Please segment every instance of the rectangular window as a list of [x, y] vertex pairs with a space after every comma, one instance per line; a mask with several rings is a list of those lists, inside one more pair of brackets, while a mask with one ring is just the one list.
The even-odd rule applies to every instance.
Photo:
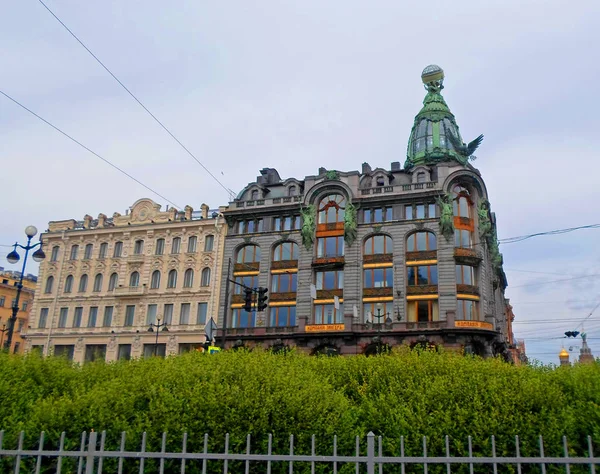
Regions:
[[163, 323], [169, 325], [173, 324], [172, 323], [173, 317], [173, 311], [174, 305], [172, 304], [164, 304], [163, 311]]
[[272, 275], [271, 292], [275, 293], [296, 292], [297, 290], [297, 273], [291, 273], [289, 274], [278, 274]]
[[373, 210], [373, 221], [374, 223], [378, 223], [383, 222], [383, 216], [384, 216], [383, 212], [383, 208], [377, 208]]
[[174, 239], [173, 237], [172, 244], [171, 253], [173, 254], [177, 254], [180, 252], [180, 248], [181, 240], [179, 237], [175, 237]]
[[74, 350], [74, 345], [55, 345], [54, 348], [53, 355], [57, 357], [64, 357], [68, 360], [71, 361], [73, 360]]
[[343, 270], [338, 270], [336, 271], [328, 271], [316, 272], [316, 276], [315, 281], [317, 290], [324, 290], [343, 289], [344, 281], [344, 274]]
[[255, 327], [256, 318], [256, 314], [254, 311], [250, 312], [246, 312], [243, 308], [236, 308], [232, 310], [232, 328], [242, 328]]
[[84, 259], [91, 259], [92, 255], [93, 248], [93, 244], [87, 244], [85, 248], [84, 255]]
[[317, 258], [328, 258], [339, 257], [344, 255], [344, 240], [343, 236], [336, 236], [338, 237], [333, 237], [317, 238]]
[[413, 209], [412, 205], [406, 205], [405, 208], [405, 219], [409, 220], [412, 219], [413, 219]]
[[71, 247], [70, 260], [76, 260], [78, 255], [78, 245], [74, 245]]
[[339, 309], [336, 309], [334, 304], [315, 304], [314, 307], [315, 316], [314, 319], [314, 324], [339, 324], [343, 323], [343, 305], [339, 303]]
[[472, 235], [471, 231], [464, 229], [455, 229], [455, 247], [468, 248], [472, 248]]
[[58, 259], [59, 248], [58, 246], [54, 246], [52, 250], [50, 262], [56, 262]]
[[144, 344], [144, 358], [147, 358], [155, 356], [163, 358], [166, 356], [166, 344], [162, 343], [156, 344]]
[[204, 250], [205, 252], [209, 252], [213, 251], [214, 241], [214, 236], [212, 235], [208, 235], [205, 237]]
[[282, 229], [282, 220], [280, 217], [276, 217], [273, 221], [273, 230], [276, 231], [281, 231]]
[[296, 326], [296, 306], [282, 306], [278, 307], [270, 307], [270, 327], [285, 327]]
[[96, 326], [97, 319], [98, 307], [93, 306], [89, 308], [88, 322], [87, 326], [88, 328], [92, 328]]
[[364, 210], [363, 221], [365, 223], [371, 223], [372, 221], [372, 214], [370, 209], [366, 209]]
[[60, 311], [59, 316], [58, 327], [61, 328], [65, 328], [67, 323], [68, 313], [68, 308], [61, 308]]
[[467, 265], [456, 265], [456, 278], [457, 284], [475, 285], [475, 268]]
[[18, 325], [17, 332], [21, 332], [23, 329], [25, 322], [25, 320], [21, 319], [18, 320]]
[[462, 320], [475, 321], [479, 320], [478, 307], [478, 302], [470, 300], [462, 300], [458, 299], [457, 302], [457, 307], [456, 320]]
[[436, 205], [432, 203], [431, 203], [429, 204], [428, 205], [428, 218], [435, 218], [436, 216]]
[[112, 325], [113, 311], [114, 307], [112, 306], [106, 306], [104, 312], [103, 323], [103, 327], [109, 327]]
[[438, 300], [420, 300], [416, 301], [408, 301], [408, 322], [420, 322], [439, 321], [439, 317]]
[[106, 345], [102, 345], [98, 344], [99, 345], [86, 345], [85, 356], [85, 362], [91, 362], [101, 360], [105, 360], [106, 356]]
[[252, 220], [240, 221], [238, 225], [238, 233], [242, 234], [245, 233], [254, 233], [263, 231], [263, 219], [255, 219], [257, 220]]
[[384, 213], [384, 220], [387, 221], [392, 221], [393, 219], [393, 208], [391, 207], [386, 207]]
[[165, 240], [161, 238], [159, 239], [157, 239], [156, 243], [155, 254], [158, 255], [162, 255], [164, 254]]
[[285, 231], [289, 231], [293, 229], [293, 218], [290, 216], [286, 217], [285, 216], [283, 223], [283, 230]]
[[0, 307], [4, 307], [5, 303], [5, 296], [1, 296], [0, 299]]
[[254, 275], [255, 276], [239, 276], [235, 277], [236, 284], [234, 286], [234, 294], [244, 294], [244, 287], [239, 285], [243, 285], [250, 288], [258, 288], [258, 276]]
[[118, 360], [130, 360], [131, 358], [131, 344], [119, 344], [118, 349]]
[[180, 319], [179, 324], [182, 325], [188, 325], [190, 320], [190, 303], [182, 303], [180, 309]]
[[426, 216], [425, 210], [426, 208], [424, 204], [419, 204], [415, 206], [416, 214], [416, 219], [424, 219]]
[[134, 325], [135, 315], [135, 305], [127, 305], [126, 308], [124, 326], [129, 327], [133, 326]]
[[46, 328], [48, 314], [49, 308], [41, 308], [40, 313], [38, 328]]
[[202, 303], [198, 303], [197, 314], [197, 320], [196, 324], [203, 325], [205, 325], [207, 320], [207, 311], [208, 303], [204, 302], [200, 302]]
[[81, 327], [82, 321], [83, 311], [83, 307], [76, 307], [74, 311], [73, 326], [74, 328], [78, 328]]
[[134, 244], [134, 254], [136, 255], [140, 255], [143, 253], [143, 249], [144, 241], [142, 240], [136, 240]]
[[122, 252], [123, 244], [122, 242], [116, 242], [115, 245], [114, 250], [113, 257], [117, 258], [122, 256]]
[[380, 303], [363, 303], [363, 317], [365, 322], [369, 322], [377, 324], [384, 324], [388, 318], [393, 319], [393, 302], [384, 302]]
[[426, 265], [424, 266], [409, 266], [407, 269], [407, 286], [430, 285], [438, 285], [438, 272], [437, 265]]
[[302, 226], [301, 223], [301, 218], [299, 215], [294, 217], [294, 229], [299, 230], [300, 230]]
[[108, 248], [108, 244], [106, 243], [102, 243], [100, 246], [99, 254], [99, 258], [102, 259], [106, 258]]
[[148, 325], [156, 323], [157, 309], [157, 304], [149, 304], [147, 308], [147, 313], [146, 324]]
[[364, 269], [364, 288], [393, 288], [393, 268], [391, 267], [389, 268], [384, 268]]
[[197, 237], [195, 236], [190, 236], [188, 239], [188, 247], [187, 252], [190, 253], [194, 253], [196, 252], [197, 244]]
[[29, 302], [25, 301], [22, 304], [22, 311], [27, 311], [28, 303]]

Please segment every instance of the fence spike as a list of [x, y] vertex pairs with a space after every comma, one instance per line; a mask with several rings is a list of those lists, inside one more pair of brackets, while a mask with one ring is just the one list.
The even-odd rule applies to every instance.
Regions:
[[[314, 433], [311, 437], [311, 456], [315, 457], [315, 436]], [[312, 461], [311, 462], [311, 474], [315, 474], [315, 464], [314, 460]]]
[[83, 464], [83, 454], [85, 450], [85, 445], [87, 437], [87, 432], [82, 432], [82, 433], [80, 449], [80, 453], [77, 472], [78, 474], [82, 474]]
[[118, 474], [122, 474], [123, 470], [123, 460], [124, 462], [123, 453], [125, 452], [126, 440], [126, 432], [122, 430], [121, 437], [120, 450], [118, 460]]
[[375, 474], [374, 465], [374, 441], [375, 435], [371, 430], [367, 435], [367, 460], [366, 458], [367, 466], [367, 474]]
[[[166, 451], [166, 443], [167, 433], [165, 430], [162, 435], [161, 449], [161, 453], [165, 453]], [[159, 468], [159, 472], [160, 474], [164, 474], [164, 461], [165, 463], [164, 457], [161, 457], [160, 460]]]
[[[100, 452], [104, 452], [105, 446], [106, 436], [106, 432], [104, 429], [101, 434], [100, 448]], [[102, 474], [103, 464], [103, 457], [101, 456], [99, 457], [98, 466], [98, 474]]]
[[21, 456], [21, 451], [23, 450], [24, 436], [25, 435], [24, 431], [21, 431], [19, 437], [18, 443], [17, 454], [15, 464], [15, 474], [19, 474], [20, 470]]
[[[45, 433], [43, 430], [40, 435], [39, 446], [39, 450], [41, 454], [42, 450], [43, 452], [44, 438]], [[41, 468], [41, 465], [42, 457], [40, 453], [37, 457], [36, 468], [36, 474], [40, 472]]]
[[[427, 458], [427, 440], [426, 436], [423, 436], [423, 441], [422, 439], [423, 445], [423, 457], [426, 458]], [[424, 462], [424, 474], [428, 474], [428, 463], [426, 462]]]
[[[229, 433], [226, 433], [225, 438], [225, 451], [224, 451], [226, 455], [228, 454], [229, 444]], [[224, 474], [228, 474], [228, 460], [225, 456], [223, 470]]]
[[360, 439], [358, 435], [356, 437], [356, 459], [357, 457], [356, 466], [356, 474], [360, 474], [360, 465], [359, 461], [360, 453]]
[[[251, 453], [251, 435], [249, 432], [247, 435], [247, 444], [246, 451], [249, 456]], [[247, 459], [245, 465], [245, 474], [249, 474], [250, 470], [250, 461], [251, 460]]]
[[[543, 439], [542, 435], [539, 435], [539, 442], [540, 454], [540, 458], [544, 459], [544, 448]], [[544, 462], [542, 462], [541, 465], [542, 474], [546, 474], [546, 467]]]
[[89, 434], [88, 447], [86, 461], [86, 474], [94, 474], [95, 456], [97, 445], [97, 432], [93, 431]]
[[[183, 432], [182, 448], [182, 452], [184, 455], [187, 451], [187, 432]], [[185, 461], [186, 461], [185, 457], [182, 457], [181, 470], [181, 474], [185, 474]]]
[[142, 443], [141, 450], [142, 456], [140, 460], [140, 467], [139, 474], [144, 474], [145, 460], [145, 456], [144, 458], [143, 453], [145, 453], [146, 443], [146, 437], [147, 435], [145, 431], [144, 431], [142, 435]]
[[[293, 456], [294, 441], [294, 437], [292, 433], [290, 436], [290, 456]], [[290, 458], [289, 467], [289, 474], [293, 474], [293, 462]]]
[[[447, 434], [445, 437], [445, 438], [446, 457], [449, 458], [450, 458], [450, 452], [449, 437]], [[446, 465], [447, 467], [447, 474], [451, 474], [451, 463], [449, 462], [448, 461]]]
[[0, 450], [2, 449], [4, 433], [4, 430], [0, 430]]
[[[468, 436], [468, 446], [469, 458], [472, 458], [472, 437], [470, 436]], [[473, 474], [474, 471], [474, 467], [472, 462], [470, 462], [470, 469], [469, 467], [470, 474]]]
[[[383, 456], [382, 435], [378, 436], [378, 457], [383, 457]], [[379, 474], [383, 474], [383, 465], [381, 461], [377, 464], [379, 464]]]
[[[333, 455], [335, 459], [337, 456], [337, 435], [334, 435], [333, 442]], [[333, 474], [337, 474], [337, 460], [334, 459], [333, 464]]]
[[268, 438], [268, 453], [269, 458], [267, 462], [267, 474], [271, 474], [271, 462], [270, 457], [272, 453], [272, 435], [273, 434], [269, 433]]
[[590, 466], [590, 470], [591, 474], [595, 474], [595, 465], [593, 461], [593, 456], [594, 458], [593, 451], [592, 437], [588, 434], [588, 444], [589, 456], [591, 460]]
[[[204, 433], [204, 439], [203, 452], [205, 456], [208, 452], [208, 433]], [[203, 458], [202, 469], [202, 474], [206, 474], [207, 466], [207, 458], [205, 457]]]
[[[66, 433], [63, 431], [61, 434], [59, 442], [59, 453], [63, 451], [64, 449], [64, 445]], [[61, 474], [62, 466], [62, 456], [59, 454], [57, 458], [57, 467], [56, 474]]]
[[[569, 458], [568, 449], [567, 439], [566, 436], [563, 436], [562, 438], [563, 442], [564, 456], [567, 460]], [[566, 474], [570, 474], [570, 464], [567, 463], [566, 466]]]
[[[404, 436], [401, 436], [400, 440], [401, 458], [404, 458], [405, 454], [404, 443]], [[401, 464], [401, 474], [405, 474], [405, 464], [403, 461]]]
[[[492, 435], [491, 437], [492, 457], [495, 458], [496, 458], [496, 450], [495, 439], [495, 435]], [[493, 470], [494, 474], [497, 474], [497, 464], [494, 458], [493, 466]]]

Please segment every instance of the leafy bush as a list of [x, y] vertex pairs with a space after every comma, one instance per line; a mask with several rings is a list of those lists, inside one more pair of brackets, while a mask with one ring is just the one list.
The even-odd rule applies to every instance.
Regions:
[[[147, 451], [160, 451], [163, 432], [167, 432], [167, 451], [180, 451], [184, 431], [188, 433], [187, 452], [202, 452], [205, 432], [209, 435], [208, 450], [223, 452], [225, 433], [229, 433], [229, 452], [244, 452], [247, 433], [252, 435], [252, 453], [267, 453], [268, 434], [273, 436], [273, 453], [288, 454], [290, 434], [294, 434], [294, 453], [311, 454], [311, 435], [315, 435], [317, 454], [331, 454], [333, 436], [337, 434], [339, 455], [354, 455], [356, 435], [361, 437], [364, 451], [364, 436], [370, 431], [383, 437], [383, 453], [398, 456], [403, 435], [406, 455], [421, 456], [423, 437], [427, 437], [429, 456], [445, 455], [445, 435], [449, 436], [452, 456], [466, 455], [468, 435], [473, 439], [473, 451], [479, 455], [491, 455], [490, 436], [495, 435], [497, 456], [514, 456], [516, 434], [520, 439], [521, 455], [539, 455], [538, 435], [544, 435], [546, 455], [563, 456], [562, 436], [568, 436], [570, 455], [587, 455], [587, 435], [600, 442], [600, 364], [566, 368], [511, 366], [497, 360], [484, 360], [452, 354], [403, 350], [376, 357], [311, 357], [300, 354], [275, 355], [267, 352], [228, 352], [211, 355], [196, 353], [165, 359], [156, 358], [108, 364], [99, 362], [77, 367], [62, 359], [0, 354], [0, 427], [5, 430], [4, 447], [16, 446], [20, 430], [26, 432], [25, 446], [37, 450], [40, 431], [46, 431], [46, 447], [57, 448], [61, 432], [66, 431], [65, 449], [78, 450], [82, 431], [106, 431], [106, 449], [118, 450], [123, 430], [127, 432], [127, 450], [139, 451], [143, 432], [147, 432]], [[222, 465], [212, 460], [208, 472], [222, 472]], [[115, 463], [105, 459], [105, 472], [113, 472]], [[8, 472], [11, 460], [4, 460], [0, 472]], [[233, 472], [243, 472], [243, 465], [229, 464]], [[179, 468], [167, 461], [167, 472], [178, 472]], [[343, 466], [338, 472], [353, 471], [354, 466]], [[199, 472], [191, 462], [186, 472]], [[147, 461], [148, 473], [154, 469], [151, 461]], [[298, 473], [308, 467], [298, 463]], [[384, 472], [396, 472], [391, 465]], [[263, 472], [259, 465], [252, 472]]]

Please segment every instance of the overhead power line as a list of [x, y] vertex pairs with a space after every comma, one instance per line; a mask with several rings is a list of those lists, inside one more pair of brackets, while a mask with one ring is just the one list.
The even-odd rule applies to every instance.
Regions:
[[192, 157], [229, 195], [232, 200], [235, 193], [224, 185], [196, 156], [155, 116], [124, 84], [79, 38], [42, 0], [38, 0], [46, 9], [68, 32], [106, 71], [159, 125], [186, 151], [188, 155]]
[[48, 125], [84, 149], [109, 165], [134, 181], [139, 184], [152, 193], [176, 207], [176, 208], [181, 209], [181, 207], [151, 188], [130, 174], [111, 162], [89, 148], [65, 132], [25, 106], [18, 101], [1, 90], [0, 93], [17, 105]]
[[573, 232], [577, 230], [586, 229], [600, 228], [600, 224], [594, 224], [590, 225], [587, 225], [569, 228], [536, 233], [520, 236], [502, 239], [497, 240], [499, 243], [504, 244], [520, 242], [535, 237], [547, 235], [556, 235]]
[[534, 283], [525, 284], [521, 285], [511, 286], [511, 288], [527, 287], [531, 286], [535, 286], [553, 283], [566, 281], [570, 281], [580, 279], [595, 278], [599, 276], [600, 276], [600, 274], [590, 274], [592, 275], [587, 275], [563, 279], [552, 280]]

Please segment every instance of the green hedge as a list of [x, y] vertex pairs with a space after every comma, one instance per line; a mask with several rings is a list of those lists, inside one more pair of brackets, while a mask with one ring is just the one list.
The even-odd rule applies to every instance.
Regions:
[[[454, 354], [402, 350], [391, 355], [375, 357], [311, 357], [300, 354], [276, 355], [264, 352], [228, 352], [210, 355], [193, 353], [164, 360], [157, 358], [109, 364], [94, 363], [75, 368], [63, 359], [0, 355], [0, 428], [5, 430], [4, 447], [15, 446], [19, 431], [26, 431], [26, 446], [36, 449], [40, 431], [46, 431], [47, 446], [56, 446], [62, 430], [67, 434], [67, 449], [77, 449], [82, 431], [107, 431], [107, 449], [117, 449], [122, 431], [127, 431], [129, 449], [138, 451], [142, 433], [147, 431], [148, 450], [159, 450], [163, 430], [167, 432], [168, 450], [180, 451], [183, 431], [188, 433], [188, 451], [202, 451], [204, 432], [209, 434], [209, 448], [222, 452], [225, 433], [229, 433], [231, 451], [244, 451], [247, 433], [252, 434], [252, 451], [266, 453], [267, 435], [272, 432], [274, 452], [288, 453], [290, 433], [295, 435], [295, 453], [310, 453], [310, 436], [315, 434], [318, 454], [331, 454], [333, 435], [338, 435], [338, 454], [354, 454], [355, 438], [371, 431], [383, 437], [385, 454], [398, 455], [400, 436], [404, 436], [408, 455], [421, 455], [423, 435], [428, 437], [428, 455], [444, 454], [444, 435], [450, 435], [452, 455], [466, 454], [468, 436], [472, 436], [475, 453], [491, 456], [489, 436], [496, 435], [497, 455], [514, 455], [514, 435], [520, 435], [522, 455], [538, 455], [538, 435], [544, 435], [546, 454], [562, 456], [562, 435], [568, 437], [571, 455], [587, 455], [587, 435], [591, 435], [600, 448], [600, 364], [555, 369], [543, 366], [511, 366], [499, 360], [483, 360]], [[208, 471], [223, 472], [215, 461]], [[105, 472], [112, 472], [109, 460]], [[188, 472], [196, 472], [193, 462]], [[7, 460], [0, 468], [4, 473]]]

